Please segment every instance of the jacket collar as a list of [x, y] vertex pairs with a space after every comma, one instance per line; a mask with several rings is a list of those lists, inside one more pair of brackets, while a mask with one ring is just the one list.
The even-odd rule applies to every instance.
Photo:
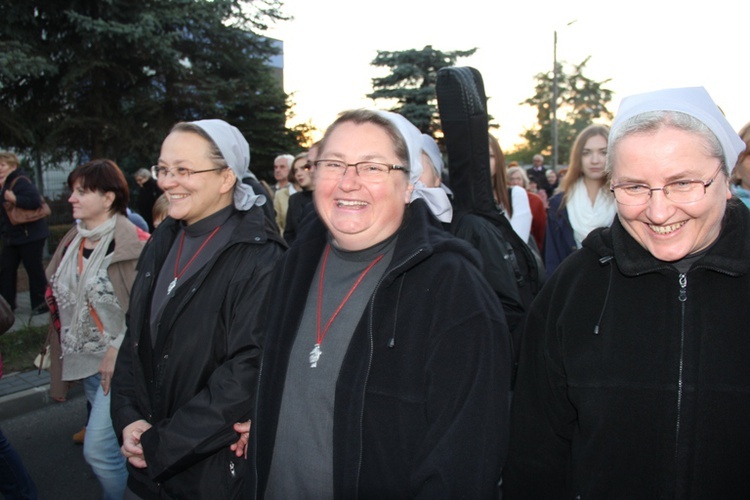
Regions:
[[[442, 224], [430, 211], [426, 203], [420, 199], [416, 199], [407, 207], [403, 221], [398, 231], [398, 239], [392, 260], [384, 278], [384, 283], [389, 284], [399, 275], [407, 271], [434, 253], [445, 251], [459, 253], [468, 257], [477, 267], [481, 267], [479, 257], [467, 243], [455, 237], [445, 230]], [[322, 221], [317, 214], [302, 229], [293, 246], [298, 248], [304, 248], [306, 252], [318, 258], [327, 240], [328, 231]]]
[[[750, 253], [750, 240], [747, 236], [750, 232], [750, 210], [741, 202], [733, 198], [728, 203], [722, 223], [722, 228], [717, 240], [711, 248], [694, 266], [713, 270], [731, 275], [747, 274], [750, 270], [750, 261], [747, 257]], [[591, 249], [603, 258], [614, 257], [621, 271], [626, 275], [633, 276], [647, 273], [674, 269], [671, 264], [656, 259], [631, 236], [616, 217], [614, 222], [610, 228], [601, 228], [594, 231], [584, 240], [583, 246]]]

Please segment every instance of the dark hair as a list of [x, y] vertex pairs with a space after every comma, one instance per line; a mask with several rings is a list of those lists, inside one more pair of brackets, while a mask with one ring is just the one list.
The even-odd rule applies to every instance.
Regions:
[[129, 189], [124, 175], [118, 166], [114, 161], [107, 159], [96, 159], [83, 164], [75, 168], [68, 176], [68, 185], [72, 190], [75, 182], [80, 182], [81, 187], [86, 190], [103, 193], [111, 192], [115, 195], [112, 205], [110, 209], [112, 213], [119, 213], [123, 215], [127, 215], [127, 208], [129, 200]]

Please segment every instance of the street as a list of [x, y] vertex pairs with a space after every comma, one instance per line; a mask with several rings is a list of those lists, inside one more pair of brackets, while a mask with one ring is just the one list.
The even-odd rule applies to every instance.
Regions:
[[86, 417], [86, 401], [82, 393], [77, 393], [64, 403], [50, 403], [37, 410], [0, 421], [2, 431], [21, 456], [36, 484], [40, 500], [96, 500], [101, 498], [101, 489], [97, 480], [83, 457], [83, 446], [72, 443], [72, 435], [81, 429]]

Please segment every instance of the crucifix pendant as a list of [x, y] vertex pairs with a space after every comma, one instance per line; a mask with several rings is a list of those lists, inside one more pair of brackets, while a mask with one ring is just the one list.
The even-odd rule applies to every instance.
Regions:
[[175, 277], [172, 282], [171, 281], [169, 285], [168, 284], [167, 295], [170, 295], [177, 283], [177, 277]]
[[309, 360], [311, 367], [312, 368], [317, 367], [317, 363], [322, 353], [319, 343], [316, 343], [313, 349], [310, 353], [309, 356]]

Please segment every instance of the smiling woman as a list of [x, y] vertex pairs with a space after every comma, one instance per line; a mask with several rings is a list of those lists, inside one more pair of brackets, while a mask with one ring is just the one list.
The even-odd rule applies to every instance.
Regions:
[[504, 485], [506, 498], [724, 498], [744, 496], [749, 486], [746, 466], [750, 461], [750, 435], [743, 415], [750, 415], [750, 342], [746, 331], [750, 320], [750, 212], [738, 199], [731, 200], [727, 177], [744, 145], [704, 88], [677, 88], [629, 97], [622, 102], [610, 134], [607, 162], [618, 213], [611, 227], [594, 230], [583, 242], [583, 248], [567, 258], [537, 296], [526, 323], [512, 414], [511, 448]]
[[259, 407], [251, 438], [257, 439], [257, 498], [452, 497], [489, 498], [495, 490], [504, 456], [511, 361], [509, 335], [499, 301], [483, 277], [472, 248], [443, 229], [442, 222], [450, 222], [451, 208], [445, 190], [422, 185], [422, 139], [420, 131], [399, 114], [368, 110], [345, 111], [327, 131], [320, 144], [315, 170], [314, 201], [317, 215], [308, 220], [280, 264], [269, 294], [266, 344], [258, 397]]
[[262, 304], [274, 264], [285, 246], [276, 229], [267, 224], [261, 205], [267, 201], [240, 180], [248, 173], [250, 147], [238, 129], [221, 120], [204, 120], [176, 125], [164, 140], [154, 172], [169, 201], [168, 217], [161, 223], [144, 251], [133, 287], [128, 331], [119, 354], [113, 384], [113, 425], [122, 440], [121, 452], [129, 462], [128, 498], [239, 498], [249, 471], [247, 462], [234, 459], [228, 446], [233, 436], [228, 426], [237, 421], [246, 421], [252, 416], [261, 350]]

